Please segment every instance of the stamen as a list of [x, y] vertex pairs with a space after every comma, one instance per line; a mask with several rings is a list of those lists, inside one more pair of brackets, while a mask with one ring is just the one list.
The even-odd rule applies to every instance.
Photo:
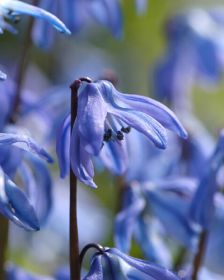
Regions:
[[119, 141], [120, 141], [124, 139], [124, 136], [122, 132], [121, 131], [117, 131], [117, 135], [116, 136]]
[[112, 129], [107, 129], [107, 131], [105, 132], [103, 140], [106, 142], [109, 142], [107, 141], [111, 140], [112, 136]]
[[131, 131], [131, 127], [129, 126], [125, 127], [123, 127], [122, 126], [121, 131], [125, 133], [129, 133]]

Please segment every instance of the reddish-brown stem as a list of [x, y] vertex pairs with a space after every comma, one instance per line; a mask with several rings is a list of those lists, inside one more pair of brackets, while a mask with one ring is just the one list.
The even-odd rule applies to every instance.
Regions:
[[[70, 279], [73, 280], [79, 280], [80, 278], [80, 269], [79, 248], [78, 228], [77, 219], [77, 179], [71, 167], [70, 168]], [[92, 81], [88, 78], [79, 78], [81, 79], [77, 80], [70, 86], [71, 90], [71, 130], [75, 122], [77, 114], [78, 102], [78, 97], [77, 95], [78, 89], [82, 81], [90, 82]]]
[[198, 246], [198, 250], [195, 256], [193, 263], [193, 267], [192, 280], [198, 280], [198, 275], [201, 265], [203, 261], [203, 259], [205, 252], [206, 247], [207, 239], [208, 232], [205, 230], [201, 233]]
[[[14, 103], [13, 102], [12, 112], [10, 117], [9, 120], [11, 123], [15, 123], [20, 109], [21, 97], [24, 80], [27, 68], [29, 64], [28, 62], [29, 62], [30, 53], [32, 46], [32, 31], [34, 23], [34, 18], [30, 18], [28, 24], [26, 32], [24, 38], [22, 49], [19, 60], [16, 72], [15, 81], [16, 85]], [[33, 0], [32, 3], [33, 5], [37, 6], [39, 2], [39, 0]]]

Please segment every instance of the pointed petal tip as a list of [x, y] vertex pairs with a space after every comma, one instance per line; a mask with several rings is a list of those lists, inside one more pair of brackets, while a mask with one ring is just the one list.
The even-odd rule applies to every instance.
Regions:
[[188, 137], [188, 133], [183, 127], [180, 131], [179, 136], [184, 139], [187, 139]]

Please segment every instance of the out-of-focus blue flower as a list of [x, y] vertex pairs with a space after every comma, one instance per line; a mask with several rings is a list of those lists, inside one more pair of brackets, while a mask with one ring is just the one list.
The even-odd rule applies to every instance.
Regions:
[[[36, 275], [28, 272], [19, 267], [12, 264], [8, 264], [6, 268], [5, 276], [5, 280], [53, 280], [53, 278], [45, 276]], [[69, 280], [68, 278], [67, 280]]]
[[[76, 120], [72, 129], [71, 142], [69, 146], [70, 120], [70, 115], [67, 116], [58, 135], [57, 144], [57, 152], [62, 178], [68, 173], [69, 167], [69, 151], [71, 154], [71, 166], [78, 179], [82, 182], [92, 187], [97, 187], [93, 181], [94, 171], [91, 157], [100, 155], [101, 150], [109, 143], [111, 152], [110, 153], [114, 158], [115, 161], [125, 160], [125, 134], [128, 134], [132, 127], [143, 134], [159, 148], [163, 149], [166, 148], [167, 142], [166, 128], [173, 131], [184, 138], [188, 135], [172, 111], [160, 103], [152, 99], [137, 95], [123, 94], [117, 91], [109, 81], [99, 81], [90, 83], [83, 81], [77, 81], [80, 85], [78, 92], [78, 111]], [[124, 172], [127, 167], [124, 163], [119, 165], [124, 169], [120, 172]], [[120, 159], [116, 157], [120, 154]]]
[[124, 190], [123, 205], [121, 212], [117, 215], [115, 223], [115, 238], [116, 246], [125, 253], [129, 252], [132, 237], [134, 237], [141, 247], [145, 255], [151, 260], [158, 263], [164, 263], [168, 264], [169, 259], [164, 259], [165, 255], [166, 249], [161, 250], [162, 243], [156, 243], [153, 239], [153, 232], [154, 226], [153, 221], [158, 220], [164, 229], [157, 232], [157, 237], [164, 235], [163, 231], [171, 237], [179, 242], [184, 246], [193, 248], [197, 233], [191, 225], [188, 216], [189, 207], [191, 199], [197, 184], [195, 180], [191, 178], [168, 178], [155, 182], [149, 182], [142, 185], [141, 186], [136, 183], [131, 185]]
[[[52, 162], [50, 155], [31, 138], [24, 134], [6, 133], [0, 133], [0, 151], [1, 149], [0, 163], [2, 174], [1, 199], [0, 197], [1, 209], [1, 213], [19, 225], [27, 229], [39, 229], [39, 220], [42, 224], [49, 213], [51, 206], [51, 191], [52, 185], [50, 177], [46, 167], [38, 158], [39, 157], [49, 162]], [[24, 186], [24, 190], [16, 186], [14, 182], [12, 182], [10, 178], [14, 178], [17, 171]], [[22, 159], [26, 159], [31, 164], [33, 171], [30, 168]]]
[[28, 15], [45, 20], [46, 21], [56, 28], [59, 32], [63, 33], [70, 34], [70, 32], [63, 22], [58, 19], [57, 17], [50, 13], [38, 7], [16, 0], [1, 0], [0, 5], [0, 15], [1, 19], [0, 22], [1, 26], [0, 26], [3, 30], [5, 28], [10, 31], [12, 30], [13, 31], [4, 20], [4, 17], [10, 20], [15, 21], [20, 14], [24, 14]]
[[173, 106], [181, 110], [185, 109], [190, 107], [189, 93], [191, 93], [193, 85], [198, 83], [207, 88], [207, 85], [215, 85], [220, 81], [224, 67], [224, 58], [223, 53], [224, 43], [223, 39], [224, 31], [224, 23], [221, 19], [224, 13], [222, 9], [215, 9], [205, 10], [197, 8], [175, 16], [168, 20], [166, 26], [166, 33], [168, 40], [168, 45], [166, 53], [159, 63], [155, 70], [154, 76], [155, 94], [162, 100], [167, 99], [172, 102]]
[[173, 273], [166, 269], [156, 265], [149, 262], [134, 258], [124, 254], [115, 248], [105, 248], [100, 252], [94, 255], [92, 259], [89, 273], [82, 280], [91, 280], [95, 279], [102, 280], [119, 280], [123, 279], [154, 280], [178, 280], [179, 278]]
[[[122, 37], [123, 27], [123, 21], [121, 8], [118, 0], [96, 0], [92, 1], [84, 0], [43, 0], [39, 3], [41, 7], [52, 12], [53, 13], [58, 15], [73, 33], [77, 32], [93, 19], [103, 25], [111, 31], [114, 36], [118, 37]], [[39, 46], [44, 48], [48, 48], [51, 46], [53, 39], [53, 35], [48, 28], [44, 22], [37, 22], [34, 28], [33, 37], [34, 42]]]
[[190, 211], [190, 216], [193, 221], [198, 224], [205, 229], [209, 229], [214, 215], [214, 196], [218, 189], [219, 188], [217, 180], [217, 174], [220, 168], [224, 163], [224, 130], [220, 134], [219, 140], [215, 150], [205, 171], [198, 188], [193, 199]]

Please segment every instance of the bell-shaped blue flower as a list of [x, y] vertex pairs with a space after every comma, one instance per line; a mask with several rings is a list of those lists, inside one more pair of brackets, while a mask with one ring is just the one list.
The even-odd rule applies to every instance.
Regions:
[[[110, 30], [115, 37], [121, 37], [122, 33], [123, 25], [123, 21], [121, 9], [120, 4], [118, 0], [96, 0], [92, 1], [84, 0], [42, 0], [39, 5], [44, 9], [48, 10], [55, 14], [63, 20], [63, 21], [73, 33], [75, 33], [85, 26], [91, 19], [101, 24]], [[41, 47], [45, 48], [49, 48], [52, 44], [54, 36], [44, 22], [39, 22], [34, 25], [33, 39], [36, 44]]]
[[[48, 215], [51, 207], [51, 191], [52, 185], [50, 177], [46, 167], [39, 158], [41, 158], [49, 162], [52, 162], [50, 155], [31, 138], [24, 134], [22, 135], [11, 133], [0, 133], [0, 148], [1, 152], [0, 161], [2, 176], [1, 174], [2, 182], [0, 200], [1, 205], [0, 210], [1, 213], [19, 225], [27, 229], [39, 229], [39, 222], [43, 223]], [[15, 185], [15, 183], [10, 179], [15, 177], [16, 171], [21, 181], [19, 182], [23, 184], [24, 190]], [[29, 166], [23, 159], [26, 159], [28, 163], [32, 165], [32, 172]]]
[[[69, 145], [70, 121], [70, 115], [68, 115], [64, 122], [58, 135], [57, 144], [57, 152], [62, 178], [68, 173], [69, 167], [69, 152], [70, 154], [71, 165], [75, 174], [80, 181], [92, 187], [97, 187], [93, 181], [94, 172], [92, 160], [92, 156], [99, 156], [102, 149], [109, 143], [116, 152], [114, 155], [117, 156], [120, 148], [120, 155], [124, 154], [126, 134], [131, 134], [131, 129], [135, 129], [143, 134], [159, 148], [165, 149], [167, 144], [167, 139], [166, 128], [173, 131], [184, 138], [188, 135], [172, 111], [160, 103], [150, 98], [132, 94], [123, 94], [116, 90], [110, 82], [102, 80], [103, 81], [91, 82], [80, 81], [80, 86], [78, 90], [78, 110], [76, 120], [72, 128], [71, 141]], [[124, 166], [122, 172], [126, 171]]]
[[[10, 20], [16, 20], [17, 16], [23, 14], [28, 15], [45, 20], [58, 30], [59, 32], [63, 33], [70, 34], [70, 32], [63, 22], [58, 19], [57, 17], [50, 13], [38, 7], [16, 0], [1, 0], [0, 5], [0, 18], [4, 17]], [[1, 26], [0, 27], [4, 29], [4, 28], [9, 29], [8, 27], [3, 25]], [[4, 18], [0, 23], [3, 21], [4, 24]]]
[[166, 269], [146, 261], [140, 259], [134, 258], [123, 253], [115, 248], [103, 248], [101, 251], [93, 256], [89, 273], [82, 280], [91, 280], [95, 279], [100, 280], [121, 280], [125, 279], [148, 280], [177, 280], [179, 279], [175, 274], [170, 271]]

